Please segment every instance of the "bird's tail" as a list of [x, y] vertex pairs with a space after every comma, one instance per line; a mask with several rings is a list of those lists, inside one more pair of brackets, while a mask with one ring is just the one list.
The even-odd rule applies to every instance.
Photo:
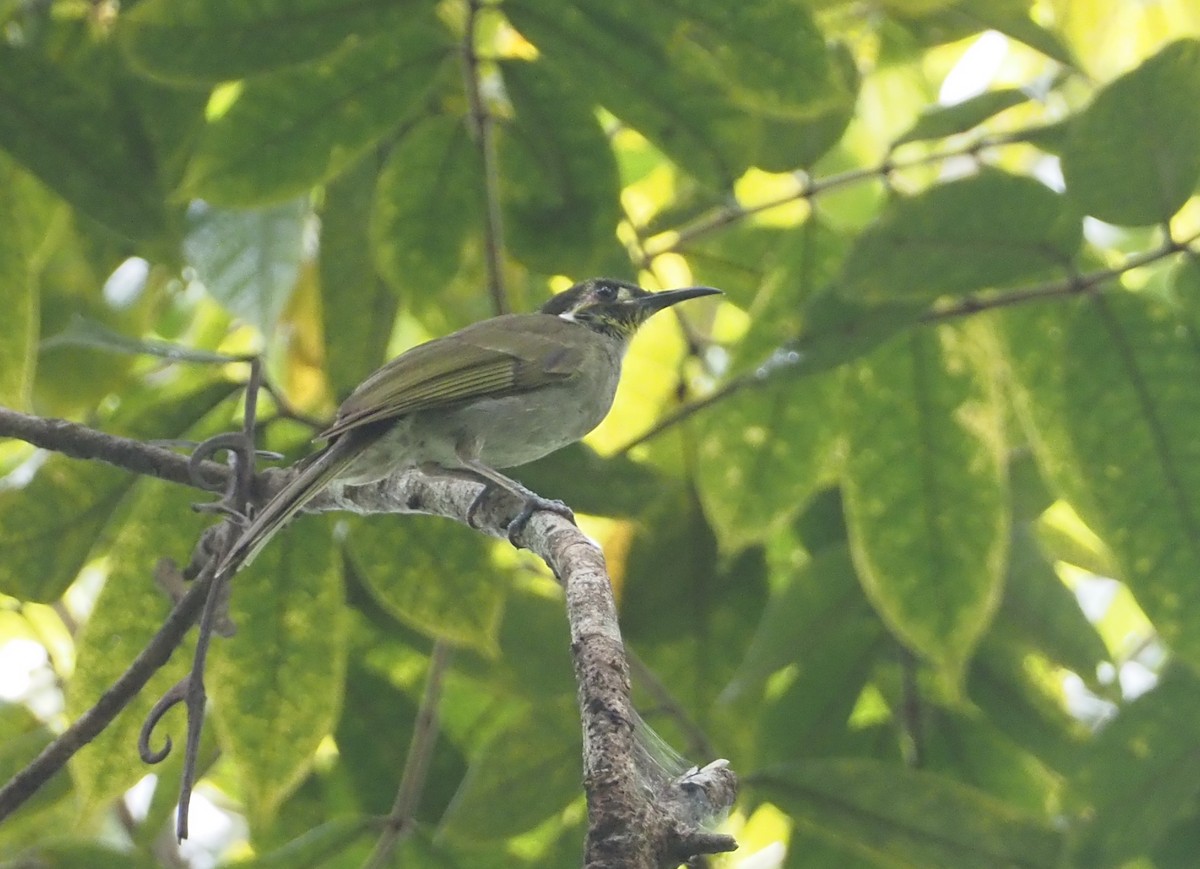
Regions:
[[278, 530], [341, 473], [359, 453], [352, 437], [341, 437], [320, 453], [262, 507], [238, 537], [217, 568], [217, 575], [231, 576], [252, 561]]

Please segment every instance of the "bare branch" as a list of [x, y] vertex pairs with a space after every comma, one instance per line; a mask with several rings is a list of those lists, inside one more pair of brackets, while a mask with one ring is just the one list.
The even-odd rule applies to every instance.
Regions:
[[144, 686], [157, 670], [166, 663], [200, 613], [212, 584], [212, 572], [206, 572], [192, 586], [170, 613], [163, 625], [129, 667], [93, 706], [0, 789], [0, 820], [4, 819], [28, 799], [53, 775], [61, 769], [72, 755], [102, 732], [115, 717]]
[[[190, 473], [188, 457], [149, 443], [113, 435], [61, 419], [39, 417], [0, 407], [0, 436], [23, 440], [35, 446], [61, 453], [73, 458], [99, 460], [132, 472], [203, 489]], [[207, 479], [226, 482], [230, 473], [229, 468], [214, 462], [205, 462], [201, 470]]]

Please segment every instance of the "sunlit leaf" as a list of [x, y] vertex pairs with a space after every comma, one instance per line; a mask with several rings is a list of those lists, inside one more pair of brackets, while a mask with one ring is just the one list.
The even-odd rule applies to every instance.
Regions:
[[[168, 595], [154, 580], [158, 560], [167, 556], [179, 564], [186, 563], [202, 529], [212, 521], [190, 509], [196, 495], [186, 489], [159, 482], [140, 483], [128, 517], [111, 544], [112, 566], [107, 581], [78, 643], [76, 668], [67, 692], [67, 710], [73, 720], [95, 703], [125, 670], [158, 629], [172, 607]], [[189, 640], [147, 684], [134, 701], [85, 750], [72, 757], [70, 768], [86, 810], [98, 810], [150, 772], [138, 756], [137, 742], [142, 723], [156, 699], [187, 673], [191, 644]], [[152, 746], [159, 749], [168, 735], [177, 748], [184, 742], [184, 716], [178, 711], [165, 717], [153, 734]]]
[[1082, 803], [1089, 816], [1075, 853], [1076, 864], [1113, 868], [1146, 851], [1194, 799], [1200, 788], [1200, 745], [1193, 726], [1200, 712], [1200, 687], [1194, 675], [1177, 666], [1165, 674], [1160, 685], [1124, 708], [1088, 748], [1072, 781], [1071, 796]]
[[371, 248], [378, 270], [394, 289], [426, 298], [434, 297], [458, 271], [463, 255], [464, 244], [469, 235], [482, 232], [484, 215], [480, 158], [468, 132], [465, 119], [448, 115], [426, 117], [407, 130], [392, 150], [377, 182], [375, 206], [370, 226]]
[[23, 186], [27, 195], [32, 184], [20, 169], [7, 160], [0, 158], [0, 225], [8, 227], [8, 231], [0, 232], [0, 307], [5, 313], [0, 319], [0, 405], [18, 408], [26, 408], [30, 400], [36, 354], [38, 311], [38, 298], [31, 245], [34, 241], [15, 230], [25, 223], [24, 197], [19, 191]]
[[1084, 211], [1110, 223], [1134, 225], [1155, 224], [1169, 219], [1195, 192], [1200, 175], [1200, 151], [1194, 144], [1200, 140], [1200, 40], [1187, 39], [1172, 43], [1137, 68], [1114, 81], [1098, 93], [1091, 105], [1071, 122], [1069, 138], [1061, 160], [1068, 192]]
[[437, 78], [449, 52], [446, 33], [435, 23], [421, 16], [397, 34], [382, 34], [347, 46], [327, 60], [286, 70], [246, 82], [232, 105], [206, 126], [181, 186], [181, 194], [228, 207], [278, 203], [336, 175], [409, 115]]
[[345, 679], [347, 628], [336, 549], [327, 535], [287, 533], [279, 535], [237, 578], [229, 612], [238, 634], [214, 648], [207, 681], [213, 700], [215, 720], [223, 749], [237, 762], [251, 824], [265, 826], [312, 765], [317, 745], [336, 726]]
[[287, 301], [296, 285], [305, 248], [304, 236], [311, 209], [304, 198], [281, 205], [252, 211], [211, 208], [198, 203], [192, 208], [190, 229], [184, 241], [184, 255], [206, 289], [226, 308], [267, 334], [271, 334]]
[[698, 447], [697, 484], [704, 507], [724, 547], [733, 550], [767, 538], [799, 511], [827, 472], [837, 444], [835, 403], [840, 393], [838, 379], [830, 375], [801, 378], [782, 377], [773, 385], [746, 389], [720, 403], [715, 411], [702, 416]]
[[439, 518], [414, 515], [397, 517], [377, 517], [355, 523], [350, 541], [350, 553], [375, 597], [397, 618], [426, 634], [489, 654], [495, 651], [501, 610], [508, 586], [505, 572], [490, 560], [487, 541], [480, 536]]
[[[529, 829], [578, 797], [581, 760], [579, 728], [572, 701], [562, 701], [532, 709], [495, 737], [473, 763], [446, 823], [446, 834], [468, 840], [502, 839]], [[519, 792], [525, 799], [517, 800], [511, 797]]]
[[353, 34], [372, 34], [398, 27], [422, 9], [423, 3], [382, 0], [258, 0], [252, 4], [233, 0], [147, 0], [132, 6], [120, 16], [119, 36], [134, 63], [144, 71], [163, 78], [216, 83], [315, 58], [335, 48]]
[[1080, 513], [1111, 547], [1135, 596], [1167, 641], [1183, 656], [1200, 661], [1200, 588], [1194, 580], [1200, 572], [1200, 445], [1194, 436], [1196, 404], [1194, 384], [1200, 381], [1200, 342], [1192, 329], [1179, 322], [1167, 306], [1124, 293], [1098, 298], [1079, 309], [1066, 334], [1063, 383], [1067, 428], [1086, 472], [1083, 481], [1093, 501], [1081, 506]]
[[1013, 865], [1039, 869], [1051, 869], [1060, 865], [1061, 836], [1044, 823], [1018, 812], [999, 801], [942, 776], [862, 759], [808, 760], [756, 775], [749, 784], [784, 808], [798, 825], [817, 836], [830, 839], [884, 867], [953, 866], [962, 869], [987, 869]]
[[915, 141], [942, 138], [965, 132], [1007, 109], [1028, 101], [1030, 96], [1019, 89], [1007, 88], [987, 92], [949, 106], [938, 106], [922, 114], [909, 130], [895, 141], [895, 146]]
[[371, 257], [364, 255], [364, 234], [369, 222], [380, 162], [369, 154], [355, 166], [328, 185], [320, 213], [321, 223], [319, 270], [323, 315], [326, 370], [335, 395], [342, 399], [372, 371], [383, 363], [398, 307], [398, 298], [377, 275]]
[[878, 221], [864, 230], [846, 259], [845, 270], [836, 284], [839, 293], [849, 300], [931, 300], [941, 295], [966, 293], [1066, 272], [1081, 242], [1081, 227], [1063, 197], [1030, 178], [987, 169], [976, 176], [936, 186], [917, 196], [893, 199]]
[[[0, 544], [6, 555], [0, 562], [0, 590], [25, 601], [55, 601], [72, 582], [110, 530], [124, 517], [123, 500], [137, 481], [129, 472], [98, 462], [85, 462], [52, 454], [27, 486], [0, 492]], [[222, 383], [197, 386], [192, 379], [193, 394], [171, 396], [160, 404], [127, 409], [112, 422], [112, 427], [132, 436], [169, 438], [178, 437], [231, 392], [232, 386]]]
[[1000, 600], [1008, 538], [1007, 476], [1003, 462], [1003, 437], [995, 389], [976, 342], [980, 336], [948, 327], [915, 331], [880, 348], [853, 368], [847, 379], [845, 422], [849, 441], [843, 481], [847, 520], [855, 561], [869, 598], [899, 638], [938, 666], [946, 677], [957, 679]]

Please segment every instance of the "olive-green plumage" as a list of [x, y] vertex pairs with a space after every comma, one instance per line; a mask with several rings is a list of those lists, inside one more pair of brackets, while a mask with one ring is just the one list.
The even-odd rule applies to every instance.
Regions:
[[543, 500], [496, 470], [528, 463], [583, 437], [600, 423], [612, 405], [628, 340], [651, 314], [675, 303], [720, 291], [705, 286], [651, 294], [631, 283], [601, 278], [584, 281], [550, 299], [538, 313], [506, 315], [489, 319], [406, 351], [369, 376], [341, 405], [334, 423], [318, 437], [330, 441], [250, 522], [217, 569], [230, 574], [251, 560], [282, 525], [330, 483], [365, 484], [412, 466], [432, 474], [467, 476], [508, 491], [524, 501], [526, 507], [510, 527], [511, 537], [535, 509], [566, 509], [560, 504]]

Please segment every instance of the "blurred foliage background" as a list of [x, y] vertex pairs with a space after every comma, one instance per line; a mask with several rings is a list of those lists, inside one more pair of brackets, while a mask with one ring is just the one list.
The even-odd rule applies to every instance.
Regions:
[[[694, 762], [728, 756], [745, 786], [725, 826], [742, 849], [711, 864], [729, 867], [1195, 867], [1200, 841], [1200, 275], [1194, 239], [1200, 228], [1200, 7], [1189, 0], [669, 0], [442, 0], [2, 0], [0, 17], [0, 403], [142, 439], [199, 438], [237, 425], [245, 367], [147, 355], [161, 340], [203, 351], [258, 352], [295, 413], [275, 413], [265, 439], [293, 459], [348, 390], [392, 353], [508, 307], [528, 311], [573, 280], [604, 273], [660, 288], [708, 282], [727, 296], [655, 319], [633, 345], [614, 412], [587, 442], [515, 473], [526, 485], [572, 505], [608, 553], [645, 718]], [[540, 564], [442, 519], [303, 517], [235, 582], [236, 638], [217, 644], [193, 838], [177, 848], [171, 826], [180, 756], [150, 770], [136, 758], [135, 736], [150, 702], [185, 671], [183, 651], [97, 742], [0, 829], [0, 860], [16, 866], [361, 866], [395, 795], [435, 640], [453, 645], [431, 775], [395, 864], [409, 867], [576, 866], [583, 834], [578, 725], [560, 592]], [[207, 521], [189, 509], [197, 493], [7, 441], [0, 449], [0, 778], [18, 769], [122, 672], [169, 610], [151, 575], [160, 556], [184, 560]], [[467, 76], [487, 106], [493, 141], [481, 148]], [[503, 292], [488, 292], [488, 254], [502, 264]], [[164, 722], [180, 742], [182, 715]]]

